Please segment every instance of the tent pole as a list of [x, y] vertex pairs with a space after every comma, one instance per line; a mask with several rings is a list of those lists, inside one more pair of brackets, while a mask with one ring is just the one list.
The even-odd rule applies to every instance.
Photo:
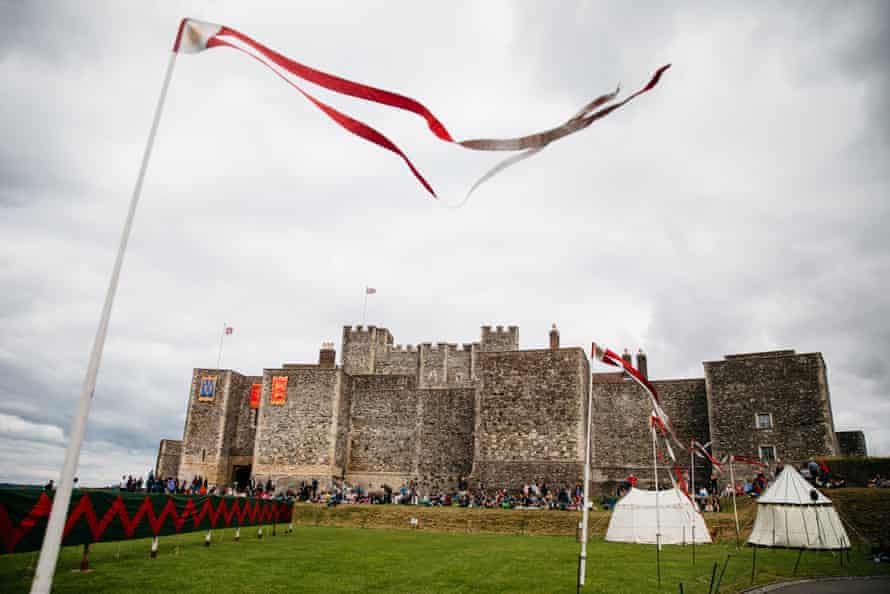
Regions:
[[732, 492], [732, 497], [736, 531], [737, 548], [740, 548], [740, 532], [738, 515], [737, 511], [736, 494], [733, 465], [734, 456], [730, 454], [730, 469]]
[[585, 442], [585, 457], [584, 474], [583, 497], [581, 549], [579, 556], [579, 565], [578, 584], [579, 588], [585, 584], [588, 532], [589, 510], [589, 496], [591, 441], [592, 399], [592, 377], [587, 377], [588, 386], [587, 411]]
[[660, 559], [661, 542], [660, 523], [660, 515], [658, 482], [657, 465], [657, 454], [655, 426], [652, 422], [651, 430], [652, 434], [653, 454], [653, 469], [655, 488], [656, 512], [656, 552], [658, 585], [661, 586]]
[[696, 513], [699, 513], [696, 494], [695, 479], [694, 450], [695, 438], [692, 441], [692, 446], [690, 449], [690, 478], [692, 490], [692, 497], [694, 512], [695, 512], [692, 516], [691, 532], [692, 540], [692, 564], [695, 565], [695, 523]]
[[755, 580], [756, 564], [756, 552], [758, 547], [756, 545], [752, 545], [753, 552], [752, 555], [752, 565], [751, 584], [753, 585]]

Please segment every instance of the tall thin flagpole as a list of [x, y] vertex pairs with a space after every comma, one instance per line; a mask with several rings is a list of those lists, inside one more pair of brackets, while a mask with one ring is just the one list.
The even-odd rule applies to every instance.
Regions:
[[218, 351], [218, 358], [217, 362], [216, 369], [220, 369], [221, 360], [221, 356], [223, 345], [227, 324], [224, 322], [223, 326], [220, 339]]
[[166, 96], [173, 72], [177, 53], [172, 51], [139, 172], [133, 192], [114, 264], [78, 405], [72, 422], [70, 439], [44, 538], [31, 590], [31, 594], [48, 594], [51, 588], [72, 492], [74, 478], [84, 437], [89, 410], [97, 379], [115, 295], [135, 213], [137, 207]]
[[363, 308], [362, 325], [365, 325], [366, 321], [367, 300], [368, 298], [368, 288], [366, 285], [364, 292]]
[[583, 497], [582, 526], [581, 549], [579, 557], [579, 587], [585, 585], [588, 532], [589, 508], [589, 490], [591, 446], [590, 448], [591, 434], [592, 406], [592, 379], [589, 372], [587, 380], [588, 384], [585, 453]]

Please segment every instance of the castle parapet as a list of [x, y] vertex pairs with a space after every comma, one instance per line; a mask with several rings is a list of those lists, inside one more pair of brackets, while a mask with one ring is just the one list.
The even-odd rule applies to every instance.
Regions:
[[485, 352], [495, 352], [514, 351], [519, 350], [519, 331], [518, 326], [512, 325], [505, 328], [501, 325], [496, 326], [494, 330], [488, 325], [481, 326], [481, 349]]

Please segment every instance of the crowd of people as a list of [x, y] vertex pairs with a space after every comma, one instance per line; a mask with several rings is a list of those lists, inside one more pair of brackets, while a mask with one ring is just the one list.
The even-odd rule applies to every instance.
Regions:
[[[345, 503], [354, 504], [393, 504], [479, 508], [581, 510], [584, 491], [580, 483], [571, 487], [532, 483], [523, 484], [520, 490], [488, 489], [481, 483], [471, 490], [465, 477], [461, 477], [454, 488], [421, 493], [416, 483], [408, 482], [395, 489], [385, 484], [374, 490], [368, 490], [359, 485], [351, 485], [342, 479], [322, 488], [317, 480], [303, 481], [298, 488], [277, 489], [271, 480], [264, 482], [252, 478], [247, 482], [218, 487], [209, 483], [206, 477], [194, 476], [191, 481], [172, 477], [158, 478], [150, 471], [144, 481], [141, 476], [123, 475], [118, 490], [187, 495], [230, 495], [265, 498], [279, 497], [333, 506]], [[725, 483], [721, 489], [718, 474], [713, 471], [705, 484], [691, 491], [702, 512], [720, 512], [724, 506], [720, 499], [735, 496], [759, 497], [769, 485], [768, 468], [757, 471], [755, 478]], [[846, 480], [833, 474], [822, 459], [809, 461], [800, 468], [801, 475], [815, 486], [821, 488], [836, 488], [846, 486]], [[601, 504], [607, 509], [636, 486], [637, 478], [632, 474], [618, 484], [614, 497], [603, 497]], [[878, 475], [868, 483], [870, 487], [890, 488], [890, 481]], [[783, 463], [777, 460], [772, 478], [778, 477], [784, 469]]]
[[433, 506], [457, 506], [469, 508], [536, 509], [579, 510], [584, 492], [579, 483], [570, 489], [564, 486], [556, 487], [534, 483], [524, 484], [518, 492], [510, 492], [505, 489], [486, 489], [483, 483], [474, 489], [469, 488], [467, 480], [462, 477], [454, 488], [431, 493], [420, 493], [416, 482], [408, 482], [395, 489], [385, 484], [372, 491], [358, 485], [353, 486], [344, 481], [336, 481], [328, 488], [320, 490], [317, 480], [302, 484], [294, 496], [300, 501], [325, 504], [332, 506], [344, 503], [357, 504], [391, 504]]
[[882, 478], [880, 474], [876, 474], [872, 479], [870, 479], [867, 485], [870, 488], [890, 488], [890, 479]]
[[235, 484], [219, 488], [215, 485], [209, 483], [208, 478], [196, 474], [190, 481], [173, 477], [162, 478], [154, 476], [150, 470], [145, 480], [141, 476], [123, 475], [117, 487], [119, 491], [173, 494], [178, 495], [196, 495], [200, 496], [213, 495], [239, 496], [265, 498], [280, 497], [294, 497], [293, 492], [276, 493], [272, 481], [268, 479], [265, 483], [251, 479], [243, 485]]

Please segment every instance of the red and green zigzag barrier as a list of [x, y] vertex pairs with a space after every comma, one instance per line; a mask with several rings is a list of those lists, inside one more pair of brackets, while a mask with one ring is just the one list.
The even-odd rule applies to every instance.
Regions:
[[[99, 491], [74, 491], [64, 530], [63, 545], [70, 545], [141, 538], [217, 528], [248, 526], [270, 523], [285, 523], [291, 521], [293, 505], [285, 501], [231, 497], [204, 496], [148, 495], [141, 493], [123, 493]], [[37, 490], [24, 490], [0, 489], [0, 554], [38, 550], [41, 545], [53, 502], [50, 494]]]

